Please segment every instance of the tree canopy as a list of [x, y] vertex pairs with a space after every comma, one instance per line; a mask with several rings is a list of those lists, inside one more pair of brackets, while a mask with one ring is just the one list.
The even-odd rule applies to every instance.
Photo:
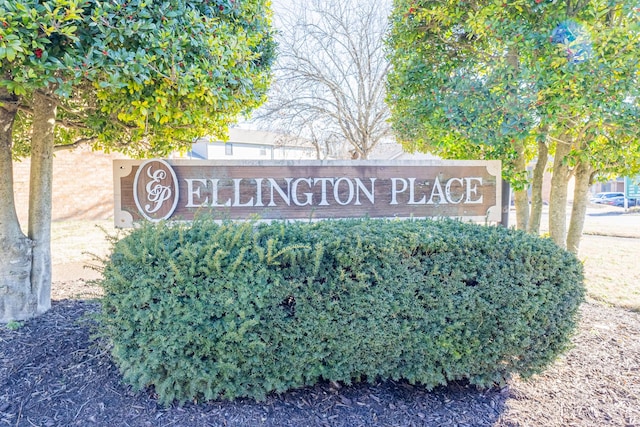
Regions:
[[[54, 148], [89, 143], [95, 148], [121, 151], [133, 156], [158, 156], [189, 147], [193, 139], [206, 134], [224, 138], [229, 124], [262, 103], [270, 80], [274, 49], [272, 37], [270, 4], [268, 0], [205, 0], [183, 1], [117, 0], [0, 0], [0, 320], [30, 317], [50, 307], [50, 231], [52, 163]], [[12, 180], [12, 158], [31, 155], [29, 218], [27, 237], [22, 233], [15, 211]]]
[[[0, 85], [21, 98], [21, 119], [29, 120], [30, 95], [34, 90], [49, 87], [61, 103], [58, 124], [59, 144], [71, 143], [78, 133], [96, 142], [98, 148], [123, 150], [135, 156], [147, 151], [159, 155], [189, 144], [194, 137], [208, 133], [223, 137], [229, 124], [240, 114], [250, 111], [262, 102], [270, 80], [269, 70], [274, 52], [267, 2], [258, 0], [244, 1], [126, 1], [102, 2], [91, 0], [58, 0], [43, 2], [28, 0], [4, 1], [0, 5], [3, 12], [0, 21]], [[30, 123], [23, 125], [19, 121], [17, 129], [29, 130]], [[29, 144], [16, 146], [24, 153]]]
[[[527, 164], [534, 158], [546, 163], [547, 150], [554, 155], [553, 169], [559, 180], [555, 186], [556, 211], [561, 211], [560, 205], [566, 205], [566, 181], [582, 167], [589, 183], [597, 172], [626, 173], [638, 170], [640, 123], [639, 87], [640, 9], [637, 1], [571, 0], [560, 1], [532, 0], [477, 2], [395, 0], [392, 18], [392, 30], [389, 43], [393, 69], [389, 77], [389, 96], [394, 131], [407, 147], [455, 158], [473, 157], [502, 159], [508, 179], [519, 189], [525, 189], [528, 182]], [[560, 227], [551, 230], [557, 243], [564, 244], [565, 231]], [[527, 217], [525, 212], [518, 211], [518, 219]], [[522, 206], [528, 210], [528, 202], [524, 197]]]

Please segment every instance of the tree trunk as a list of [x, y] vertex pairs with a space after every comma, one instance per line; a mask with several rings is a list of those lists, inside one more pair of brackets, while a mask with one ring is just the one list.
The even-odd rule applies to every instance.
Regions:
[[14, 320], [21, 320], [30, 317], [29, 313], [33, 310], [35, 302], [30, 292], [30, 275], [32, 256], [32, 248], [30, 240], [21, 231], [15, 208], [13, 181], [12, 152], [12, 135], [13, 125], [17, 111], [17, 98], [11, 95], [4, 89], [0, 87], [0, 323], [4, 323]]
[[316, 141], [312, 142], [316, 152], [316, 158], [317, 160], [321, 160], [322, 159], [320, 146], [320, 142]]
[[553, 166], [553, 173], [551, 181], [551, 191], [549, 209], [549, 229], [552, 240], [560, 247], [566, 248], [566, 225], [567, 203], [567, 187], [571, 172], [568, 166], [564, 164], [564, 160], [571, 150], [571, 144], [566, 136], [562, 137], [567, 139], [557, 140]]
[[28, 237], [33, 241], [33, 255], [31, 273], [31, 288], [37, 303], [33, 315], [38, 315], [48, 310], [51, 305], [51, 217], [54, 133], [57, 105], [57, 101], [51, 92], [47, 93], [36, 91], [33, 97], [33, 131], [31, 143], [31, 160]]
[[[516, 228], [519, 230], [527, 230], [529, 219], [529, 199], [527, 186], [523, 189], [514, 191], [515, 198], [516, 216]], [[514, 143], [514, 148], [517, 154], [515, 161], [516, 172], [526, 172], [526, 168], [527, 164], [526, 159], [524, 143], [520, 141]]]
[[[512, 45], [508, 49], [506, 61], [510, 68], [507, 75], [508, 82], [506, 86], [507, 92], [509, 93], [508, 97], [515, 105], [517, 102], [517, 85], [520, 68], [519, 55], [519, 51], [517, 47]], [[527, 230], [527, 226], [529, 221], [529, 204], [528, 189], [525, 184], [524, 189], [515, 189], [514, 194], [516, 213], [516, 228], [519, 230]], [[514, 160], [514, 165], [516, 172], [520, 173], [522, 172], [526, 173], [527, 162], [524, 142], [520, 140], [512, 140], [512, 144], [517, 156]]]
[[538, 152], [537, 161], [533, 173], [532, 182], [531, 213], [528, 226], [527, 231], [532, 234], [538, 235], [540, 231], [540, 226], [543, 206], [542, 191], [544, 175], [548, 159], [548, 148], [545, 141], [538, 141]]
[[575, 171], [575, 182], [574, 197], [569, 228], [567, 236], [567, 249], [575, 254], [577, 254], [585, 220], [588, 197], [589, 189], [592, 177], [592, 168], [590, 164], [581, 161], [577, 165]]

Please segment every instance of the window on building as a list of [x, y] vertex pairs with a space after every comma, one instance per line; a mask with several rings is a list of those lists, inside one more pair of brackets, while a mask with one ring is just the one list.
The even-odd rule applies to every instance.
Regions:
[[233, 155], [233, 144], [231, 143], [225, 143], [225, 155]]
[[266, 147], [261, 147], [259, 152], [260, 156], [265, 156], [267, 155], [267, 151]]

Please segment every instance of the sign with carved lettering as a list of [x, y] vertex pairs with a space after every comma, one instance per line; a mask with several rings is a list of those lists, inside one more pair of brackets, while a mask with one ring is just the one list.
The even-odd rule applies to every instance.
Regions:
[[244, 219], [256, 216], [263, 219], [305, 219], [371, 217], [453, 217], [482, 222], [499, 222], [501, 218], [501, 166], [499, 161], [268, 161], [225, 161], [159, 160], [133, 160], [114, 160], [115, 224], [119, 227], [131, 227], [138, 221], [191, 220], [198, 214], [210, 215], [217, 219]]

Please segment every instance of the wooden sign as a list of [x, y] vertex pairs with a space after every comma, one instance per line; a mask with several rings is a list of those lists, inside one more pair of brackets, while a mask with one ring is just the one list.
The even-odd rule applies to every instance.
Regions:
[[263, 219], [306, 219], [372, 217], [452, 217], [481, 222], [499, 222], [501, 218], [501, 166], [500, 161], [233, 161], [155, 160], [114, 160], [115, 226], [120, 227], [131, 227], [138, 221], [192, 220], [196, 214], [210, 215], [217, 219], [245, 219], [256, 215]]

